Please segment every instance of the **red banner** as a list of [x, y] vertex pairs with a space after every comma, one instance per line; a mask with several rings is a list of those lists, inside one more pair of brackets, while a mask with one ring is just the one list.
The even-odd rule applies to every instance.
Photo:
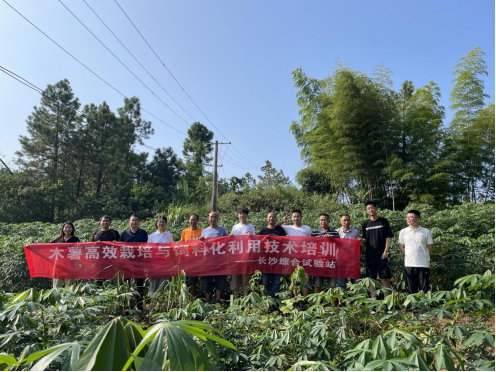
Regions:
[[249, 274], [258, 270], [265, 273], [292, 274], [296, 266], [302, 266], [309, 276], [338, 277], [359, 279], [360, 244], [358, 240], [327, 238], [284, 236], [233, 236], [166, 244], [110, 242], [71, 243], [30, 244], [24, 248], [31, 277], [41, 277], [65, 279], [113, 279], [117, 273], [126, 278], [167, 277], [177, 275], [182, 269], [190, 276]]

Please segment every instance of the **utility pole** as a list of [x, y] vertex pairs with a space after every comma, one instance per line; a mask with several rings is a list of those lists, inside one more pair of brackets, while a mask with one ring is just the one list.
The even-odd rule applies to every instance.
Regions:
[[217, 211], [217, 205], [218, 185], [218, 177], [217, 173], [218, 161], [218, 145], [226, 145], [231, 144], [231, 142], [225, 143], [220, 143], [216, 141], [212, 144], [214, 144], [214, 157], [213, 178], [213, 185], [212, 194], [211, 207], [211, 211]]

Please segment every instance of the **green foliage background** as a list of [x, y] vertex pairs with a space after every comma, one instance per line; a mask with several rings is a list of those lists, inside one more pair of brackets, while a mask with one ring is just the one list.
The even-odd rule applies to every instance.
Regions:
[[[406, 226], [404, 218], [408, 209], [418, 209], [422, 214], [421, 225], [430, 229], [435, 240], [435, 249], [431, 259], [432, 271], [432, 286], [437, 289], [449, 289], [459, 276], [472, 274], [475, 266], [479, 271], [494, 270], [494, 204], [484, 204], [466, 203], [450, 209], [438, 211], [426, 204], [411, 204], [403, 211], [380, 210], [380, 215], [388, 219], [395, 234], [390, 262], [392, 272], [395, 276], [394, 281], [401, 284], [403, 260], [396, 243], [399, 231]], [[9, 292], [15, 292], [33, 286], [50, 287], [50, 281], [46, 279], [29, 279], [23, 248], [26, 244], [51, 242], [60, 232], [60, 224], [38, 223], [10, 224], [0, 223], [0, 289]], [[346, 213], [350, 214], [353, 227], [361, 231], [361, 224], [367, 217], [361, 204], [349, 207], [316, 198], [315, 203], [320, 200], [320, 209], [304, 209], [314, 201], [309, 200], [301, 207], [296, 199], [294, 206], [303, 209], [303, 223], [317, 229], [318, 215], [323, 212], [331, 214], [331, 227], [338, 228], [341, 214]], [[199, 226], [206, 228], [208, 209], [199, 210], [192, 206], [175, 207], [171, 206], [164, 214], [168, 219], [167, 230], [171, 232], [175, 240], [179, 240], [182, 230], [188, 226], [187, 221], [190, 213], [198, 213], [200, 217]], [[93, 232], [99, 228], [98, 221], [94, 220], [75, 220], [76, 235], [83, 241], [90, 241]], [[229, 231], [238, 221], [233, 207], [228, 212], [223, 203], [219, 203], [221, 212], [219, 223]], [[268, 211], [249, 213], [249, 220], [257, 231], [266, 226], [266, 216]], [[155, 231], [153, 217], [141, 222], [141, 227], [150, 233]], [[114, 220], [111, 227], [121, 232], [128, 227], [126, 220]], [[283, 217], [284, 213], [291, 213], [291, 209], [279, 212], [279, 218]]]

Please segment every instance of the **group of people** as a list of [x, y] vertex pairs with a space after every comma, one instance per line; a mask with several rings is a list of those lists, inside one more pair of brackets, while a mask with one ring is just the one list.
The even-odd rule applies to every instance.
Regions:
[[[247, 208], [237, 209], [238, 224], [234, 225], [230, 235], [267, 235], [288, 236], [307, 236], [348, 239], [358, 239], [366, 245], [366, 277], [374, 279], [379, 278], [383, 287], [388, 288], [391, 275], [388, 265], [389, 252], [393, 233], [387, 219], [378, 216], [377, 203], [368, 200], [365, 204], [365, 210], [370, 218], [362, 223], [362, 233], [351, 227], [350, 215], [346, 214], [341, 215], [340, 220], [341, 227], [335, 230], [330, 227], [330, 216], [326, 213], [321, 213], [318, 220], [319, 227], [314, 230], [302, 223], [303, 216], [301, 210], [293, 210], [290, 217], [293, 224], [284, 224], [290, 219], [287, 215], [279, 222], [275, 212], [268, 213], [266, 220], [268, 224], [257, 233], [254, 226], [247, 221], [249, 212]], [[400, 251], [405, 257], [405, 277], [410, 294], [420, 290], [427, 292], [429, 287], [430, 257], [433, 247], [433, 241], [430, 231], [420, 225], [420, 212], [416, 210], [409, 210], [406, 216], [407, 227], [400, 231], [398, 242]], [[146, 242], [151, 243], [174, 243], [173, 235], [166, 230], [167, 220], [166, 216], [158, 216], [155, 223], [156, 231], [149, 235], [146, 231], [139, 228], [140, 221], [137, 215], [131, 215], [128, 222], [129, 228], [120, 233], [110, 228], [112, 218], [106, 215], [100, 218], [100, 230], [95, 231], [92, 236], [92, 241]], [[182, 231], [180, 241], [200, 240], [225, 236], [229, 235], [226, 229], [218, 225], [219, 213], [212, 210], [208, 216], [208, 227], [203, 229], [198, 226], [199, 216], [193, 212], [189, 217], [189, 227]], [[201, 276], [203, 293], [207, 302], [219, 302], [228, 284], [226, 275]], [[249, 294], [251, 274], [234, 275], [232, 277], [230, 288], [237, 299], [241, 288], [245, 296]], [[267, 294], [273, 296], [280, 292], [280, 284], [281, 274], [268, 274], [262, 273], [262, 280]], [[313, 277], [314, 292], [320, 293], [327, 279], [329, 288], [338, 286], [346, 290], [347, 278], [335, 278]], [[63, 224], [59, 237], [51, 243], [72, 243], [80, 241], [74, 234], [75, 230], [72, 222], [68, 221]], [[153, 295], [166, 278], [151, 278], [149, 288], [149, 296]], [[199, 277], [189, 277], [191, 294], [195, 295]], [[143, 278], [136, 280], [139, 295], [143, 299], [145, 291]], [[302, 296], [310, 293], [312, 280], [301, 288]], [[62, 279], [53, 279], [53, 287], [62, 286]], [[370, 286], [371, 298], [376, 299], [376, 287]], [[66, 285], [71, 285], [74, 280], [66, 280]], [[350, 279], [353, 284], [355, 279]], [[215, 298], [211, 299], [214, 292]]]

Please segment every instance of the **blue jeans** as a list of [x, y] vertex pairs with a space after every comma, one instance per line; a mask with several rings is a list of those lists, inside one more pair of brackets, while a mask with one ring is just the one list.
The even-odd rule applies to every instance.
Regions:
[[266, 291], [267, 295], [274, 297], [276, 294], [280, 292], [280, 279], [282, 275], [280, 274], [262, 274], [262, 281]]
[[[337, 278], [337, 285], [341, 288], [345, 290], [346, 290], [347, 278]], [[354, 284], [358, 281], [355, 279], [350, 279], [351, 283]]]

